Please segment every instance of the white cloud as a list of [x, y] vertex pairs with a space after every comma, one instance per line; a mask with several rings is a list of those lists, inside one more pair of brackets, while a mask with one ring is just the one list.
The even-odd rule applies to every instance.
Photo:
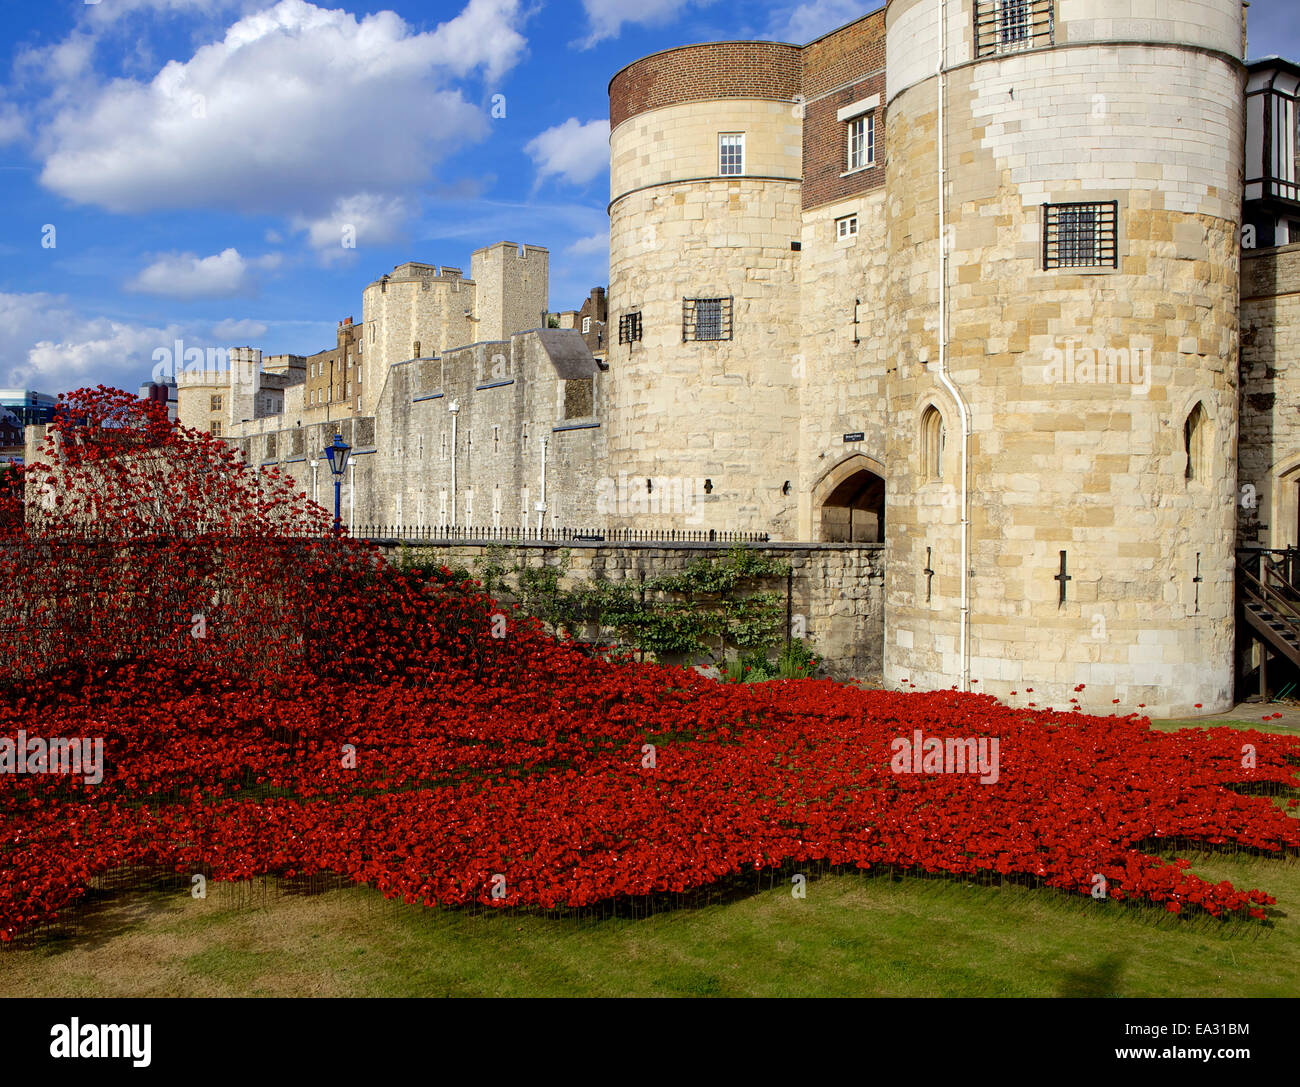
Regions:
[[[336, 215], [346, 200], [360, 201], [379, 220], [395, 198], [430, 181], [436, 161], [487, 132], [484, 113], [447, 84], [476, 70], [494, 81], [518, 61], [527, 43], [516, 27], [525, 20], [518, 0], [470, 0], [459, 15], [429, 32], [416, 33], [391, 10], [358, 18], [344, 10], [325, 10], [303, 0], [285, 0], [230, 25], [223, 39], [200, 47], [189, 60], [169, 62], [150, 82], [119, 78], [86, 94], [65, 97], [38, 139], [44, 185], [65, 197], [123, 214], [187, 207], [282, 215], [313, 225]], [[148, 0], [146, 6], [189, 7], [189, 3]]]
[[402, 233], [402, 227], [413, 212], [410, 202], [402, 196], [384, 196], [372, 193], [361, 193], [340, 198], [327, 213], [313, 218], [295, 216], [292, 223], [294, 229], [307, 232], [308, 242], [327, 264], [342, 258], [362, 246], [384, 244], [398, 240]]
[[126, 285], [129, 290], [180, 299], [228, 297], [253, 292], [256, 284], [251, 273], [254, 267], [275, 267], [279, 262], [278, 254], [248, 262], [235, 248], [228, 248], [218, 254], [202, 258], [192, 253], [163, 254]]
[[625, 23], [638, 24], [664, 24], [676, 17], [687, 7], [693, 4], [705, 6], [714, 0], [638, 0], [634, 3], [624, 0], [582, 0], [590, 27], [590, 34], [578, 44], [586, 50], [604, 40], [618, 37]]
[[431, 55], [434, 62], [446, 66], [459, 75], [464, 75], [479, 67], [483, 69], [485, 79], [490, 83], [497, 81], [519, 61], [527, 46], [526, 40], [512, 24], [523, 21], [518, 0], [472, 0], [458, 16], [436, 28]]
[[771, 36], [779, 40], [801, 45], [806, 44], [825, 34], [859, 18], [878, 8], [879, 4], [867, 3], [862, 0], [817, 0], [798, 4], [792, 9], [784, 9], [775, 14], [771, 26]]
[[545, 131], [525, 145], [525, 150], [537, 164], [539, 181], [555, 174], [575, 184], [585, 184], [609, 167], [609, 140], [610, 130], [608, 120], [596, 120], [582, 124], [574, 117]]
[[268, 331], [268, 324], [259, 321], [248, 319], [239, 320], [227, 319], [215, 324], [212, 328], [212, 334], [216, 339], [233, 343], [247, 344], [259, 339]]
[[608, 254], [610, 246], [610, 238], [608, 230], [580, 239], [567, 248], [567, 252], [576, 256], [583, 256]]
[[86, 318], [68, 306], [66, 297], [40, 293], [14, 294], [0, 293], [0, 320], [7, 332], [0, 349], [0, 384], [55, 393], [88, 385], [111, 384], [134, 392], [148, 378], [153, 366], [153, 351], [170, 346], [183, 335], [181, 327], [170, 325], [166, 328], [141, 327], [107, 318]]
[[153, 15], [183, 14], [202, 15], [233, 10], [245, 10], [259, 6], [254, 0], [108, 0], [102, 3], [86, 4], [85, 22], [92, 26], [106, 26], [138, 13]]
[[11, 103], [0, 102], [0, 146], [20, 140], [26, 135], [26, 123], [18, 108]]
[[24, 81], [39, 80], [57, 86], [64, 86], [79, 81], [91, 73], [96, 41], [94, 35], [81, 30], [74, 30], [64, 39], [46, 46], [20, 48], [15, 54], [15, 75]]

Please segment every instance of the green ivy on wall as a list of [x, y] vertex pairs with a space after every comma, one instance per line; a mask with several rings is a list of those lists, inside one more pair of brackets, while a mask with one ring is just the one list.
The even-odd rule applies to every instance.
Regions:
[[[515, 604], [556, 631], [580, 636], [589, 625], [612, 633], [619, 643], [662, 658], [683, 658], [692, 663], [703, 659], [721, 668], [728, 678], [757, 679], [811, 674], [815, 665], [811, 651], [802, 640], [786, 644], [784, 593], [769, 586], [790, 574], [790, 563], [738, 546], [721, 557], [701, 556], [679, 573], [615, 582], [601, 575], [570, 588], [560, 588], [572, 558], [571, 549], [558, 549], [553, 560], [535, 564], [511, 558], [507, 545], [490, 545], [475, 563], [472, 575], [462, 566], [452, 572], [457, 582], [473, 575], [487, 594]], [[403, 546], [397, 563], [405, 569], [436, 569], [442, 564], [422, 563], [416, 549]]]

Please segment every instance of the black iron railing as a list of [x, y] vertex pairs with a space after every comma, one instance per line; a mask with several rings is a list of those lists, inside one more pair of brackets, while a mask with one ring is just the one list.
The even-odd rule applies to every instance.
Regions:
[[368, 524], [357, 526], [353, 533], [354, 537], [370, 540], [394, 540], [400, 542], [447, 541], [600, 542], [617, 543], [640, 542], [697, 543], [770, 543], [770, 534], [723, 531], [711, 529], [685, 530], [671, 530], [593, 529], [558, 527], [551, 528], [443, 525], [425, 526], [398, 524]]
[[1238, 566], [1264, 585], [1279, 588], [1286, 587], [1300, 594], [1300, 548], [1293, 547], [1281, 549], [1253, 548], [1239, 548], [1236, 553]]

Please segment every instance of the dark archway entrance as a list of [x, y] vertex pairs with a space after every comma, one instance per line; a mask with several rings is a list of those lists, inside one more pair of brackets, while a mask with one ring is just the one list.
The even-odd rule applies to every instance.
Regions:
[[864, 455], [858, 454], [849, 458], [828, 472], [814, 490], [814, 515], [816, 519], [816, 539], [825, 542], [883, 542], [885, 527], [885, 484], [879, 464]]

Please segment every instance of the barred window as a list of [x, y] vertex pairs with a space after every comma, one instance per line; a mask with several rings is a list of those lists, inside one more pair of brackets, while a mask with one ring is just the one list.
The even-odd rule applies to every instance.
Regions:
[[719, 134], [719, 174], [723, 176], [738, 176], [744, 173], [744, 134]]
[[1020, 51], [1041, 46], [1054, 44], [1054, 0], [976, 0], [974, 13], [977, 57]]
[[710, 341], [729, 340], [733, 338], [732, 320], [733, 298], [700, 298], [683, 300], [683, 341]]
[[640, 310], [622, 315], [619, 321], [619, 344], [638, 342], [642, 339], [642, 315]]
[[1117, 268], [1117, 201], [1104, 202], [1056, 204], [1043, 204], [1043, 269], [1074, 267], [1104, 267]]

